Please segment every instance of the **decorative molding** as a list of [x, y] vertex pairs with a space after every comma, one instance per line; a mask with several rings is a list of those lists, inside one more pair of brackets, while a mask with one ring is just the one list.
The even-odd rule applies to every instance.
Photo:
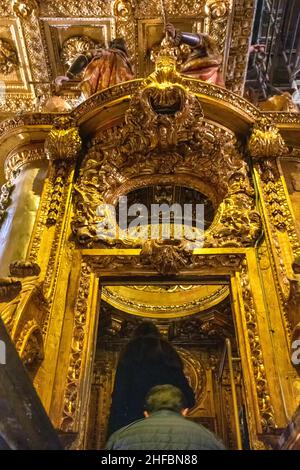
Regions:
[[62, 160], [58, 160], [53, 162], [54, 172], [52, 184], [52, 191], [50, 199], [46, 222], [48, 226], [55, 225], [58, 218], [59, 213], [64, 190], [68, 177], [70, 166], [66, 161]]
[[70, 360], [67, 374], [66, 385], [64, 393], [63, 414], [60, 426], [60, 429], [67, 432], [74, 430], [75, 420], [79, 410], [78, 408], [78, 404], [80, 389], [80, 382], [82, 379], [82, 371], [83, 351], [86, 340], [86, 329], [88, 302], [88, 298], [90, 286], [90, 275], [91, 271], [89, 266], [85, 263], [82, 264], [80, 282], [74, 316], [73, 330], [71, 348]]
[[263, 432], [269, 432], [276, 427], [274, 412], [271, 402], [270, 394], [267, 380], [262, 352], [261, 343], [257, 323], [257, 315], [254, 304], [253, 296], [246, 263], [245, 261], [241, 273], [241, 278], [242, 292], [244, 304], [244, 308], [246, 319], [247, 331], [251, 355], [253, 374], [255, 382], [258, 400], [258, 404], [260, 413]]
[[191, 252], [186, 251], [182, 242], [175, 244], [170, 244], [170, 242], [165, 243], [157, 240], [150, 240], [145, 242], [141, 251], [140, 256], [141, 263], [144, 265], [149, 265], [153, 268], [160, 274], [165, 276], [178, 274], [183, 269], [191, 265]]

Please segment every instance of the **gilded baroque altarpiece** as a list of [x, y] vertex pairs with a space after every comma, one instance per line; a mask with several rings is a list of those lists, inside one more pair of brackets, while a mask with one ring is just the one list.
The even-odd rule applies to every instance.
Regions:
[[[300, 399], [298, 373], [291, 360], [291, 343], [299, 334], [299, 268], [300, 244], [297, 225], [282, 168], [282, 163], [296, 157], [300, 131], [300, 115], [285, 113], [263, 113], [232, 90], [240, 92], [243, 81], [245, 52], [238, 38], [243, 20], [238, 6], [231, 12], [231, 1], [168, 2], [170, 17], [189, 10], [191, 29], [204, 28], [221, 38], [228, 89], [180, 76], [176, 71], [176, 60], [171, 50], [161, 50], [152, 73], [144, 54], [147, 50], [145, 29], [155, 31], [159, 16], [154, 2], [97, 2], [82, 2], [79, 19], [78, 1], [65, 6], [59, 2], [28, 2], [25, 10], [16, 2], [6, 22], [22, 29], [23, 42], [31, 36], [27, 59], [37, 74], [28, 79], [28, 99], [40, 92], [40, 68], [33, 66], [35, 46], [44, 49], [43, 79], [52, 77], [56, 43], [51, 52], [45, 45], [55, 34], [62, 44], [70, 38], [59, 34], [60, 28], [82, 28], [89, 13], [101, 30], [102, 38], [91, 36], [94, 41], [107, 41], [116, 31], [127, 37], [139, 76], [150, 75], [120, 84], [96, 94], [67, 113], [22, 112], [0, 123], [0, 150], [2, 187], [0, 199], [0, 223], [9, 235], [2, 249], [2, 268], [0, 283], [0, 313], [52, 421], [58, 430], [76, 435], [73, 448], [85, 448], [87, 432], [95, 353], [97, 348], [98, 314], [103, 298], [129, 313], [132, 305], [113, 287], [127, 285], [143, 286], [168, 284], [184, 293], [185, 305], [173, 305], [169, 318], [193, 313], [192, 303], [198, 313], [228, 298], [240, 367], [242, 388], [251, 449], [268, 448], [268, 438], [285, 427]], [[146, 241], [138, 236], [119, 239], [108, 231], [101, 233], [97, 228], [101, 218], [96, 209], [102, 203], [116, 204], [119, 197], [141, 189], [158, 186], [187, 188], [202, 194], [210, 201], [214, 216], [204, 234], [203, 247], [193, 246], [190, 240]], [[228, 337], [227, 323], [198, 322], [201, 331]], [[203, 372], [201, 361], [187, 359], [187, 364], [195, 373], [200, 401], [205, 385], [199, 378]], [[218, 286], [197, 304], [191, 288], [202, 284]], [[33, 179], [35, 185], [26, 206], [20, 195]], [[35, 217], [14, 225], [13, 214], [27, 212]], [[149, 286], [141, 295], [148, 300], [154, 291]], [[180, 326], [183, 337], [189, 337], [187, 323]], [[199, 26], [198, 5], [206, 15]], [[252, 11], [252, 1], [236, 2], [247, 7]], [[75, 44], [69, 41], [65, 57]], [[146, 317], [153, 318], [149, 304]], [[12, 70], [16, 56], [11, 54]]]

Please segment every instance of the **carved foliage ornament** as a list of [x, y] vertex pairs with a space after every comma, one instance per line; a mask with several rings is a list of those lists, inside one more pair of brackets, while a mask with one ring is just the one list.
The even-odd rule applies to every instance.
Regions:
[[74, 125], [74, 121], [69, 117], [59, 117], [55, 119], [54, 124], [52, 129], [49, 133], [45, 142], [45, 152], [49, 160], [72, 160], [76, 157], [79, 152], [81, 148], [81, 139], [79, 135], [78, 128]]
[[0, 39], [0, 73], [6, 75], [8, 75], [16, 70], [18, 66], [19, 62], [17, 53], [15, 49], [11, 43], [6, 40], [2, 39]]
[[251, 156], [255, 158], [275, 158], [283, 155], [287, 153], [288, 149], [280, 133], [278, 128], [273, 123], [271, 119], [265, 116], [258, 120], [254, 125], [252, 133], [248, 142], [248, 150]]

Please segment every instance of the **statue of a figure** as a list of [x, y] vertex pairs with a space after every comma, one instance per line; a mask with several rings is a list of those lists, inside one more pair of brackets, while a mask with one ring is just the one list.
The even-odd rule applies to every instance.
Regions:
[[59, 76], [55, 79], [55, 83], [58, 87], [62, 86], [63, 82], [71, 80], [84, 71], [83, 79], [81, 85], [83, 96], [87, 98], [97, 92], [116, 84], [130, 80], [134, 78], [134, 74], [132, 66], [129, 59], [125, 41], [123, 38], [117, 38], [109, 43], [109, 48], [105, 49], [93, 49], [83, 54], [79, 54], [69, 68], [65, 76]]
[[184, 32], [175, 29], [174, 25], [169, 23], [166, 27], [166, 31], [173, 42], [177, 47], [183, 44], [190, 46], [192, 50], [186, 61], [181, 66], [180, 71], [182, 74], [224, 87], [225, 85], [221, 70], [222, 60], [222, 56], [219, 51], [215, 40], [207, 34], [203, 33], [199, 34]]

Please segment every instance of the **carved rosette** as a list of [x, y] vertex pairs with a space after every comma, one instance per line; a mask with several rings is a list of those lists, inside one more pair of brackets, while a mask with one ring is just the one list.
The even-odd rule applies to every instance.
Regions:
[[11, 43], [4, 39], [0, 39], [0, 73], [4, 75], [8, 75], [13, 72], [17, 70], [19, 62], [17, 53], [15, 49]]
[[269, 117], [264, 116], [259, 119], [255, 124], [253, 128], [252, 133], [248, 142], [248, 150], [250, 155], [254, 158], [276, 158], [282, 156], [288, 152], [287, 147], [279, 131], [279, 130]]

